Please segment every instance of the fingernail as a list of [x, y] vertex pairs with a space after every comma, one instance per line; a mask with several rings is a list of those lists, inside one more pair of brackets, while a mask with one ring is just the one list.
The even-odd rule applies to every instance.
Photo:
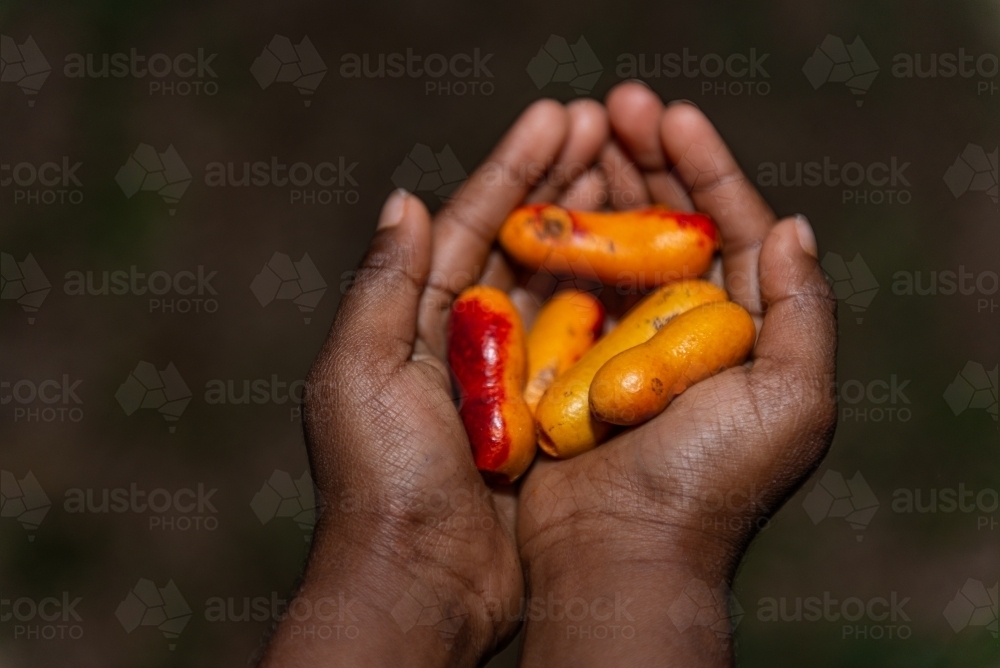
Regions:
[[807, 218], [800, 214], [795, 216], [795, 226], [799, 243], [803, 251], [814, 258], [818, 260], [818, 250], [817, 243], [814, 232]]
[[636, 83], [640, 84], [644, 86], [648, 89], [651, 89], [650, 85], [645, 81], [641, 79], [636, 78], [632, 78], [624, 81], [623, 83]]
[[690, 100], [686, 99], [679, 99], [672, 100], [672, 101], [668, 103], [667, 107], [677, 104], [685, 104], [693, 106], [699, 109], [701, 108], [694, 102]]
[[380, 214], [376, 230], [380, 230], [392, 227], [400, 223], [404, 215], [406, 200], [410, 194], [403, 188], [397, 188], [389, 197], [384, 204]]

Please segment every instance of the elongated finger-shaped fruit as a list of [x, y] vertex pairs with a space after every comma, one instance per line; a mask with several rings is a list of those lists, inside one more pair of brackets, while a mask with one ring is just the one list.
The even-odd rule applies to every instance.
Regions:
[[525, 334], [521, 318], [508, 296], [499, 290], [483, 286], [475, 286], [463, 292], [454, 303], [449, 321], [448, 352], [449, 363], [461, 393], [460, 415], [469, 438], [477, 468], [491, 481], [511, 482], [523, 474], [533, 460], [536, 450], [536, 436], [532, 414], [523, 398], [527, 367]]
[[724, 370], [742, 363], [750, 353], [756, 337], [755, 325], [749, 313], [736, 303], [726, 301], [702, 305], [677, 316], [648, 341], [614, 356], [597, 371], [590, 388], [590, 408], [595, 417], [603, 421], [621, 425], [635, 425], [647, 421], [664, 410], [674, 398], [692, 385]]
[[710, 218], [703, 214], [672, 211], [664, 207], [612, 212], [596, 212], [567, 210], [554, 205], [539, 204], [521, 207], [511, 214], [500, 229], [499, 242], [507, 253], [518, 263], [536, 271], [544, 269], [553, 273], [598, 280], [606, 284], [629, 283], [649, 288], [680, 279], [698, 277], [708, 270], [714, 253], [719, 247], [718, 231]]
[[528, 364], [528, 379], [524, 394], [525, 400], [533, 413], [544, 393], [558, 377], [578, 361], [583, 354], [592, 347], [602, 332], [604, 320], [604, 308], [600, 301], [587, 292], [567, 290], [553, 296], [540, 310], [527, 338]]
[[560, 458], [569, 458], [594, 448], [606, 435], [611, 425], [594, 419], [590, 412], [589, 397], [591, 383], [598, 370], [615, 355], [646, 342], [667, 323], [684, 312], [706, 303], [726, 300], [725, 290], [705, 281], [693, 280], [672, 283], [662, 287], [649, 295], [629, 311], [612, 331], [599, 340], [580, 360], [554, 382], [542, 397], [535, 414], [539, 435], [539, 446], [550, 455]]

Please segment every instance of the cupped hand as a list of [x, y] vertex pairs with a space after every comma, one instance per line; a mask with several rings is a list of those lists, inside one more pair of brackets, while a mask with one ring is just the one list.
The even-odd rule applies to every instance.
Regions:
[[490, 281], [498, 260], [489, 257], [495, 231], [510, 211], [527, 198], [556, 199], [595, 158], [608, 137], [606, 114], [598, 103], [582, 101], [565, 106], [541, 100], [523, 113], [484, 163], [432, 220], [420, 199], [397, 190], [384, 205], [373, 242], [339, 308], [336, 321], [308, 377], [304, 416], [313, 477], [325, 506], [317, 525], [310, 557], [297, 598], [303, 610], [321, 598], [352, 601], [347, 622], [359, 630], [354, 637], [333, 638], [301, 633], [293, 618], [280, 625], [266, 653], [269, 665], [349, 665], [472, 665], [511, 637], [518, 629], [524, 588], [513, 525], [515, 501], [512, 490], [489, 490], [475, 467], [467, 437], [453, 401], [453, 390], [446, 363], [446, 325], [452, 301], [463, 289], [481, 280]]
[[[630, 208], [659, 202], [709, 213], [718, 225], [723, 242], [721, 277], [732, 299], [748, 309], [760, 326], [751, 362], [719, 374], [686, 390], [659, 416], [574, 459], [537, 461], [523, 483], [518, 511], [518, 541], [532, 601], [582, 599], [582, 618], [573, 619], [540, 605], [537, 616], [529, 604], [523, 665], [722, 665], [731, 659], [724, 594], [700, 600], [720, 622], [695, 624], [670, 618], [671, 606], [685, 593], [724, 592], [752, 536], [816, 466], [830, 444], [835, 423], [834, 372], [836, 342], [835, 301], [818, 265], [815, 237], [802, 217], [779, 220], [751, 184], [710, 122], [694, 105], [679, 103], [665, 107], [646, 86], [629, 82], [613, 90], [606, 101], [614, 139], [603, 148], [599, 168], [613, 177], [604, 179], [604, 197], [615, 206]], [[594, 619], [600, 601], [630, 600], [623, 619]], [[632, 630], [612, 639], [612, 627]]]

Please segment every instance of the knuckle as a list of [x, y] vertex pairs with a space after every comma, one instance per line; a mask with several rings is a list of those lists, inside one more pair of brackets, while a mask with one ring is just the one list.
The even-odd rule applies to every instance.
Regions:
[[766, 421], [783, 426], [794, 437], [822, 438], [836, 424], [837, 408], [834, 378], [832, 372], [818, 371], [804, 364], [795, 363], [783, 367], [780, 373], [769, 374], [764, 386], [758, 388], [760, 392], [759, 409], [762, 414], [767, 414]]
[[409, 280], [406, 252], [399, 245], [383, 240], [376, 239], [358, 270], [352, 289], [364, 289], [374, 285], [391, 284], [400, 284]]
[[485, 247], [492, 245], [496, 226], [483, 216], [472, 211], [455, 206], [442, 212], [442, 217], [456, 229], [462, 230], [466, 234], [472, 236], [478, 245]]

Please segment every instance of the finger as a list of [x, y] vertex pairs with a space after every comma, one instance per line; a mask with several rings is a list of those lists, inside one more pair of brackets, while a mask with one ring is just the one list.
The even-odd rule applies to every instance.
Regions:
[[640, 168], [651, 201], [665, 204], [675, 209], [690, 210], [692, 206], [684, 188], [670, 172], [670, 165], [664, 153], [660, 137], [660, 123], [664, 108], [660, 98], [643, 83], [634, 81], [621, 84], [612, 89], [607, 98], [609, 121], [616, 137], [626, 152]]
[[568, 134], [562, 150], [543, 180], [527, 198], [528, 202], [554, 202], [578, 179], [586, 173], [599, 154], [609, 135], [607, 113], [603, 106], [593, 100], [579, 99], [568, 104], [566, 108], [569, 123]]
[[478, 284], [490, 286], [507, 293], [515, 307], [519, 312], [526, 330], [530, 328], [538, 309], [539, 302], [536, 297], [523, 288], [516, 286], [517, 276], [500, 251], [495, 250], [490, 252], [484, 271]]
[[663, 108], [662, 102], [644, 83], [629, 81], [614, 87], [606, 97], [610, 125], [617, 144], [608, 147], [603, 158], [608, 171], [612, 176], [612, 201], [616, 209], [626, 209], [647, 206], [654, 200], [648, 189], [646, 177], [651, 173], [665, 171], [666, 164], [658, 135], [660, 118]]
[[521, 316], [524, 328], [526, 332], [530, 332], [531, 328], [543, 302], [537, 295], [522, 287], [515, 287], [509, 291], [509, 297]]
[[763, 245], [760, 257], [760, 280], [762, 296], [766, 309], [763, 325], [754, 351], [755, 359], [750, 378], [757, 384], [794, 398], [806, 419], [815, 418], [822, 420], [833, 406], [834, 377], [837, 337], [836, 332], [836, 300], [818, 264], [815, 237], [805, 217], [783, 219], [772, 231]]
[[431, 235], [429, 214], [421, 201], [400, 189], [390, 195], [381, 212], [376, 233], [356, 274], [355, 281], [344, 297], [330, 334], [319, 359], [325, 364], [339, 360], [350, 360], [363, 366], [367, 375], [389, 375], [411, 357], [416, 336], [417, 308], [430, 266]]
[[598, 166], [592, 168], [574, 182], [558, 199], [555, 203], [565, 208], [584, 211], [591, 211], [596, 210], [608, 203], [607, 178], [603, 169]]
[[666, 170], [667, 164], [659, 138], [659, 125], [664, 106], [659, 97], [644, 84], [636, 81], [627, 81], [613, 88], [606, 97], [606, 102], [610, 124], [615, 136], [636, 164], [646, 172]]
[[780, 363], [797, 363], [810, 368], [821, 368], [831, 363], [831, 351], [835, 341], [835, 299], [818, 263], [815, 236], [809, 223], [803, 216], [784, 219], [772, 230], [764, 244], [760, 258], [760, 278], [762, 298], [766, 308], [764, 323], [755, 351], [757, 359]]
[[607, 183], [609, 204], [616, 210], [624, 210], [647, 206], [652, 202], [644, 177], [638, 166], [630, 158], [616, 140], [611, 140], [602, 151], [600, 161]]
[[518, 499], [517, 488], [511, 485], [505, 485], [498, 488], [491, 488], [491, 494], [498, 519], [504, 531], [512, 541], [516, 540], [516, 522]]
[[[725, 288], [724, 277], [722, 266], [721, 258], [714, 257], [709, 270], [702, 278], [702, 279], [712, 283], [721, 288]], [[758, 332], [759, 330], [759, 323], [758, 325]]]
[[568, 118], [565, 108], [552, 100], [542, 100], [530, 106], [519, 118], [487, 159], [435, 218], [433, 236], [433, 258], [426, 288], [419, 307], [418, 333], [433, 353], [443, 359], [446, 352], [445, 327], [452, 300], [464, 289], [478, 280], [497, 230], [511, 210], [523, 201], [530, 190], [544, 174], [564, 145], [568, 130]]
[[675, 174], [667, 171], [649, 173], [645, 175], [646, 186], [653, 202], [664, 204], [672, 209], [682, 211], [694, 211], [694, 206], [685, 187], [680, 182]]
[[688, 190], [696, 209], [712, 216], [719, 228], [722, 239], [722, 254], [729, 296], [754, 314], [761, 313], [757, 272], [760, 248], [775, 222], [774, 213], [746, 177], [713, 125], [698, 108], [690, 104], [670, 104], [663, 115], [660, 134], [666, 156], [675, 166], [675, 174]]
[[497, 250], [493, 250], [489, 254], [482, 274], [479, 281], [480, 284], [496, 288], [507, 293], [515, 284], [516, 280], [514, 273], [501, 252]]

